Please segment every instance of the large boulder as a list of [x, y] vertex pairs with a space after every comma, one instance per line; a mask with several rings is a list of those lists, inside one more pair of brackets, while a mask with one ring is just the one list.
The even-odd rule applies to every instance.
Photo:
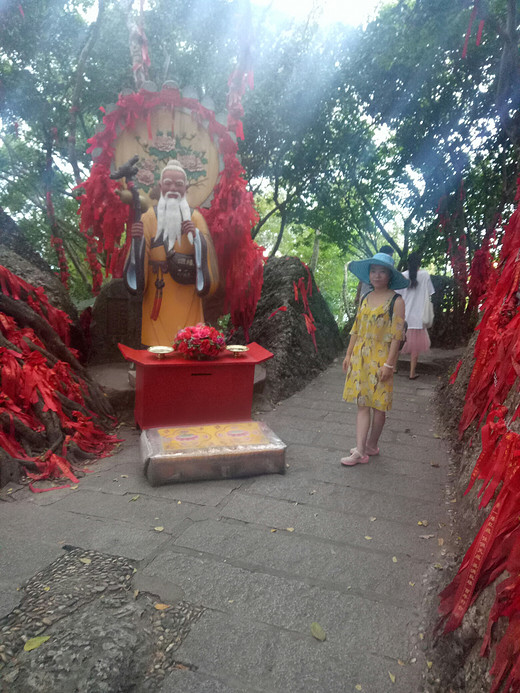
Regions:
[[[249, 334], [249, 341], [256, 342], [273, 353], [275, 357], [266, 363], [266, 379], [264, 394], [271, 402], [276, 402], [289, 396], [301, 389], [334, 360], [343, 347], [338, 327], [326, 302], [319, 291], [311, 272], [295, 257], [270, 258], [265, 265], [262, 293]], [[316, 347], [308, 330], [310, 314], [314, 320]], [[245, 343], [243, 332], [239, 330], [233, 340]], [[295, 291], [299, 284], [306, 288], [302, 296], [301, 288]], [[305, 308], [305, 294], [310, 312]], [[286, 308], [275, 313], [278, 308]]]
[[124, 360], [118, 348], [118, 343], [122, 343], [133, 348], [140, 348], [141, 320], [141, 301], [138, 297], [130, 295], [125, 286], [123, 279], [113, 279], [103, 286], [94, 304], [90, 329], [91, 350], [89, 360], [91, 364], [98, 364]]

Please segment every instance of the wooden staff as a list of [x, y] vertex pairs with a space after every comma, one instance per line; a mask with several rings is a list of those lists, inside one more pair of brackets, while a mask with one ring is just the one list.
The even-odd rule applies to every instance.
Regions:
[[129, 255], [125, 264], [124, 273], [125, 285], [130, 293], [140, 295], [144, 292], [144, 266], [145, 242], [143, 234], [134, 234], [134, 226], [140, 222], [141, 218], [141, 204], [138, 191], [133, 180], [138, 171], [137, 163], [139, 158], [136, 154], [109, 177], [116, 180], [125, 177], [127, 188], [130, 192], [132, 196], [133, 217], [132, 232], [132, 241]]

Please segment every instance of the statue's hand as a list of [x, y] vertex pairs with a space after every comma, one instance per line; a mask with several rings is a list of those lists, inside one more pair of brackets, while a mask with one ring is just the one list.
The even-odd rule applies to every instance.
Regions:
[[194, 223], [190, 220], [184, 220], [181, 227], [182, 234], [187, 234], [191, 232], [193, 236], [194, 235], [195, 235], [196, 228]]
[[134, 222], [132, 225], [131, 230], [131, 234], [132, 238], [139, 239], [143, 237], [144, 233], [143, 222]]

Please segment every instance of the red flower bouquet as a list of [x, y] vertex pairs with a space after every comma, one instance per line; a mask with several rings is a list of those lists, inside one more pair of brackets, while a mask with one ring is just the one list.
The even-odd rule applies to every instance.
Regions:
[[187, 358], [201, 360], [215, 358], [225, 346], [225, 339], [223, 334], [213, 327], [205, 325], [201, 323], [194, 326], [187, 327], [180, 330], [177, 334], [173, 344], [173, 347]]

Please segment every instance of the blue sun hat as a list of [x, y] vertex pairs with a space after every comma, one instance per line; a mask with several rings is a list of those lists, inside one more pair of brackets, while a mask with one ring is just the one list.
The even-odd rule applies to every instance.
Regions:
[[393, 258], [385, 253], [376, 253], [373, 257], [363, 260], [353, 261], [349, 263], [348, 268], [356, 277], [366, 284], [370, 284], [369, 274], [371, 265], [379, 265], [388, 269], [391, 275], [388, 287], [393, 290], [407, 288], [410, 284], [409, 280], [405, 277], [395, 268]]

